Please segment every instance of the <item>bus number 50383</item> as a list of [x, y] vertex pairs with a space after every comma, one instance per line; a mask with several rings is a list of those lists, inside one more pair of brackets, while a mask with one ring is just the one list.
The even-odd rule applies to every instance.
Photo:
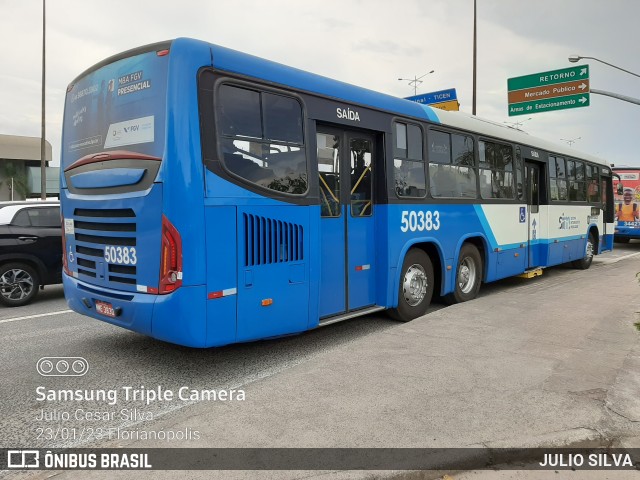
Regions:
[[105, 246], [104, 251], [104, 258], [106, 262], [111, 264], [126, 265], [137, 265], [137, 253], [135, 247], [109, 246]]
[[439, 230], [440, 226], [440, 216], [439, 211], [435, 210], [436, 211], [417, 211], [402, 211], [401, 226], [400, 228], [402, 232], [407, 232]]

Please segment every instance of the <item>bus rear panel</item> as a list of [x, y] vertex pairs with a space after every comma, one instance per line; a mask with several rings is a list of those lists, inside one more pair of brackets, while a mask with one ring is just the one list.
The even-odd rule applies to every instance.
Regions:
[[[171, 43], [165, 42], [112, 57], [79, 76], [67, 89], [63, 135], [61, 203], [64, 229], [64, 287], [69, 306], [77, 312], [154, 337], [187, 345], [204, 346], [204, 321], [199, 321], [205, 308], [204, 273], [202, 266], [194, 267], [201, 261], [188, 256], [190, 274], [183, 278], [184, 265], [183, 246], [185, 241], [197, 242], [190, 237], [203, 229], [203, 194], [185, 181], [176, 180], [167, 194], [165, 187], [166, 178], [183, 179], [187, 176], [194, 185], [202, 185], [202, 171], [191, 167], [193, 156], [199, 157], [199, 151], [194, 152], [189, 135], [183, 138], [173, 132], [177, 124], [195, 121], [168, 108], [169, 99], [179, 96], [187, 101], [192, 86], [170, 79]], [[203, 255], [203, 247], [190, 249], [195, 255]], [[193, 320], [181, 312], [193, 312]], [[194, 213], [193, 217], [186, 217], [188, 210]], [[176, 59], [186, 61], [179, 54]]]

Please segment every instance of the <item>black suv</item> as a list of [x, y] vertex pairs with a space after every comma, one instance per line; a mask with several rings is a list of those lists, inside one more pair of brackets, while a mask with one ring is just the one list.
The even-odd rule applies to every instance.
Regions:
[[40, 286], [61, 283], [62, 257], [61, 220], [59, 202], [48, 201], [44, 202], [0, 202], [0, 303], [11, 307], [24, 305], [32, 301], [37, 294]]

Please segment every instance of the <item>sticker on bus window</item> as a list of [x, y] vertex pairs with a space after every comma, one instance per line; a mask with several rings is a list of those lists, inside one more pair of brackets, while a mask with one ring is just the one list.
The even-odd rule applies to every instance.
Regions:
[[110, 124], [106, 139], [105, 140], [104, 148], [110, 148], [152, 142], [154, 141], [154, 115], [143, 117], [122, 122]]

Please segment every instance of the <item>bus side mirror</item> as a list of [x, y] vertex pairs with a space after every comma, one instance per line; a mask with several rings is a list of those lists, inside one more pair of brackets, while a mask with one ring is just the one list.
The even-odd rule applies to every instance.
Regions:
[[616, 190], [617, 195], [623, 195], [624, 188], [622, 183], [618, 183], [617, 186], [617, 192]]

